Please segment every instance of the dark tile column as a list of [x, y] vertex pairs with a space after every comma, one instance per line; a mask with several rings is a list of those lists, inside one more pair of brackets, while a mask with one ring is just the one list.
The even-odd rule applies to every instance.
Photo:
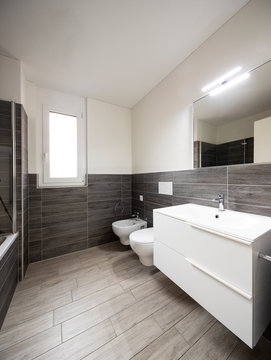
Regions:
[[[28, 202], [29, 198], [28, 191], [28, 131], [27, 116], [23, 107], [21, 104], [16, 104], [16, 180], [17, 202], [17, 229], [19, 232], [18, 245], [19, 243], [19, 278], [21, 279], [26, 272], [29, 261], [28, 236]], [[21, 273], [23, 268], [23, 274]]]

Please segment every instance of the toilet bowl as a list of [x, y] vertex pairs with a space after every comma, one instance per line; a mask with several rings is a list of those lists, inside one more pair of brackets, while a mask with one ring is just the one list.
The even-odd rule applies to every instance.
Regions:
[[112, 229], [115, 234], [119, 237], [121, 244], [125, 245], [129, 245], [130, 244], [129, 239], [129, 235], [133, 232], [137, 230], [146, 228], [147, 226], [147, 222], [143, 220], [139, 219], [128, 219], [126, 220], [120, 220], [112, 223]]
[[153, 264], [153, 228], [148, 228], [140, 230], [131, 233], [129, 238], [130, 240], [130, 245], [132, 249], [138, 256], [141, 263], [146, 266], [152, 266]]

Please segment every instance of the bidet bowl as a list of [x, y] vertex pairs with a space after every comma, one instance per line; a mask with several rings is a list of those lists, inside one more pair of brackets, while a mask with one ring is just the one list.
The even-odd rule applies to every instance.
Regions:
[[120, 220], [112, 223], [112, 229], [115, 234], [119, 237], [121, 244], [125, 245], [129, 245], [130, 244], [129, 239], [129, 235], [133, 232], [147, 227], [147, 222], [141, 219], [128, 219], [124, 220]]

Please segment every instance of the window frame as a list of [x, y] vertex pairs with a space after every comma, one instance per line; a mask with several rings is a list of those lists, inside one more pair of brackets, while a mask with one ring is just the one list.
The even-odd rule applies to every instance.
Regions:
[[[83, 113], [79, 111], [66, 108], [66, 109], [60, 107], [45, 105], [43, 105], [42, 124], [42, 173], [40, 187], [79, 187], [86, 186], [87, 182], [86, 152], [86, 122], [83, 117]], [[78, 176], [75, 178], [54, 178], [50, 177], [50, 159], [49, 136], [49, 116], [50, 112], [76, 117], [77, 121], [77, 170]]]

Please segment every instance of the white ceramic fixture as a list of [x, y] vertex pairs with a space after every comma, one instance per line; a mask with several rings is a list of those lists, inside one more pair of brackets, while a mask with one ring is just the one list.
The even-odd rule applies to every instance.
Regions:
[[141, 263], [146, 266], [152, 266], [153, 264], [153, 228], [146, 228], [148, 229], [144, 229], [136, 231], [130, 234], [129, 238], [130, 242], [130, 245], [132, 249], [138, 256]]
[[126, 220], [120, 220], [112, 223], [112, 229], [113, 231], [120, 239], [121, 244], [125, 245], [129, 245], [129, 235], [133, 232], [137, 230], [142, 229], [147, 227], [147, 222], [143, 220], [139, 219], [128, 219]]
[[263, 256], [271, 254], [271, 218], [262, 216], [227, 210], [222, 212], [214, 208], [192, 204], [186, 204], [178, 206], [154, 210], [154, 265], [158, 268], [243, 341], [252, 348], [256, 345], [259, 339], [271, 320], [271, 262], [267, 261], [268, 255], [264, 260]]

